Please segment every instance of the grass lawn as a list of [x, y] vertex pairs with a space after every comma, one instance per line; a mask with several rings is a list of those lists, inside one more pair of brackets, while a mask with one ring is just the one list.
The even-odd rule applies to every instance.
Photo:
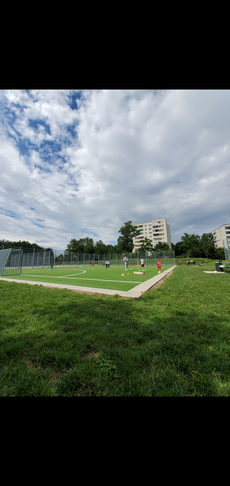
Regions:
[[[56, 267], [52, 270], [49, 268], [34, 268], [22, 269], [21, 275], [15, 275], [5, 276], [8, 278], [23, 280], [31, 280], [39, 282], [58, 283], [58, 284], [71, 285], [117, 290], [127, 291], [158, 274], [156, 266], [145, 266], [145, 271], [146, 275], [137, 275], [132, 272], [141, 271], [141, 265], [137, 266], [129, 266], [127, 272], [122, 266], [112, 266], [108, 268], [102, 266], [98, 267], [80, 266], [82, 267]], [[162, 265], [162, 273], [172, 266], [170, 265]]]
[[[138, 299], [124, 299], [114, 296], [79, 294], [67, 290], [49, 289], [38, 286], [23, 285], [0, 280], [0, 396], [230, 396], [230, 274], [205, 274], [202, 270], [215, 270], [214, 263], [201, 266], [177, 266], [161, 286], [146, 293]], [[113, 269], [104, 269], [105, 274]]]

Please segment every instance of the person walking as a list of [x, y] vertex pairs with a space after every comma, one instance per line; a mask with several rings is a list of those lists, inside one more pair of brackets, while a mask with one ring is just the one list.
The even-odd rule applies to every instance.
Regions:
[[53, 262], [51, 262], [51, 266], [50, 264], [52, 271], [53, 269]]
[[125, 269], [127, 272], [128, 268], [128, 258], [126, 254], [124, 258], [123, 259], [123, 260], [125, 264]]

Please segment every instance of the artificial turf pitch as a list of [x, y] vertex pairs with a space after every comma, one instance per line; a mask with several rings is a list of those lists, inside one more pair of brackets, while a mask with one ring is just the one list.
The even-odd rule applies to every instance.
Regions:
[[[49, 283], [80, 286], [98, 288], [113, 290], [128, 291], [142, 283], [152, 278], [158, 274], [158, 270], [156, 266], [145, 266], [145, 275], [137, 275], [132, 272], [136, 271], [141, 272], [141, 265], [128, 266], [128, 271], [125, 271], [125, 268], [120, 266], [114, 266], [107, 268], [103, 266], [97, 267], [84, 266], [78, 267], [54, 267], [53, 270], [50, 268], [30, 268], [22, 269], [21, 275], [16, 275], [6, 276], [9, 278], [20, 280], [33, 281], [45, 283], [45, 282]], [[163, 272], [173, 265], [163, 265], [160, 272]]]

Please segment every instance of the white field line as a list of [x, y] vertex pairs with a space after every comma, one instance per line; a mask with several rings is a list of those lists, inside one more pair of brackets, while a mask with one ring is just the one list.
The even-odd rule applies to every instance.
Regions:
[[[86, 281], [90, 280], [95, 281], [110, 282], [121, 283], [125, 282], [130, 283], [136, 283], [140, 284], [140, 281], [136, 282], [137, 281], [133, 281], [121, 280], [123, 281], [113, 280], [97, 279], [86, 278], [76, 277], [74, 278], [72, 278], [74, 280], [76, 279], [81, 280], [88, 280]], [[70, 279], [71, 280], [71, 277]]]
[[68, 276], [59, 277], [55, 276], [54, 277], [43, 275], [45, 276], [40, 275], [24, 274], [22, 275], [24, 276], [31, 277], [33, 276], [39, 278], [64, 278], [62, 279], [66, 278], [74, 280], [82, 280], [87, 281], [85, 280], [107, 282], [124, 283], [130, 283], [139, 284], [143, 282], [137, 281], [131, 281], [125, 280], [125, 279], [120, 281], [116, 280], [97, 279], [77, 277], [71, 277], [73, 276], [68, 277]]
[[62, 278], [71, 277], [77, 275], [82, 275], [87, 272], [83, 270], [82, 272], [81, 270], [81, 273], [72, 274], [63, 276], [55, 277], [56, 278]]
[[52, 277], [51, 275], [44, 275], [24, 274], [24, 273], [21, 275], [26, 276], [34, 276], [40, 278], [40, 277], [43, 278], [64, 278], [68, 277], [66, 278], [76, 275], [82, 275], [87, 272], [85, 271], [81, 271], [83, 272], [64, 276], [56, 276]]

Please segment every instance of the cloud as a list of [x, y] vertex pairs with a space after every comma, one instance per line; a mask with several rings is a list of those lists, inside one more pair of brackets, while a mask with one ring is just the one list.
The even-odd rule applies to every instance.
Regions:
[[[96, 240], [101, 239], [106, 243], [117, 240], [119, 229], [124, 222], [130, 220], [134, 223], [165, 217], [170, 223], [172, 242], [179, 241], [184, 232], [200, 234], [209, 232], [227, 222], [229, 211], [229, 170], [230, 91], [186, 91], [112, 90], [75, 92], [71, 91], [10, 91], [0, 92], [1, 125], [0, 136], [0, 207], [19, 216], [13, 220], [5, 211], [0, 239], [27, 239], [32, 242], [58, 248], [70, 239], [91, 236]], [[36, 226], [38, 218], [43, 221], [40, 226]]]

